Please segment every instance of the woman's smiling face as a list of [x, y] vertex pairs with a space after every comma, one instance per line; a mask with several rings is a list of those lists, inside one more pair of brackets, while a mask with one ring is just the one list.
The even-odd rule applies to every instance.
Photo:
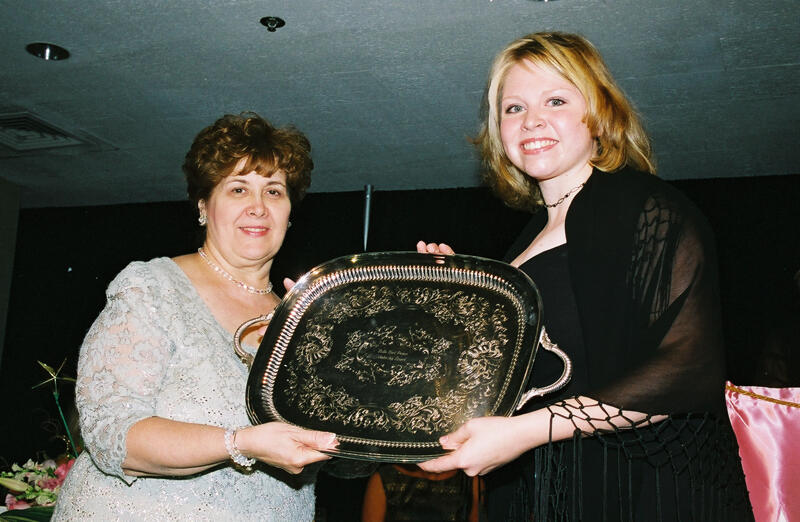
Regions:
[[285, 174], [279, 170], [268, 177], [252, 172], [246, 174], [236, 173], [242, 167], [238, 164], [232, 174], [224, 178], [213, 190], [207, 202], [203, 202], [207, 215], [207, 241], [233, 263], [239, 262], [243, 263], [268, 260], [275, 256], [280, 248], [287, 230], [291, 204], [288, 194]]
[[500, 124], [500, 133], [505, 152], [512, 164], [538, 181], [555, 178], [563, 174], [576, 174], [587, 168], [594, 151], [595, 141], [584, 121], [587, 105], [583, 96], [574, 85], [551, 68], [526, 61], [511, 67], [505, 76], [499, 110]]

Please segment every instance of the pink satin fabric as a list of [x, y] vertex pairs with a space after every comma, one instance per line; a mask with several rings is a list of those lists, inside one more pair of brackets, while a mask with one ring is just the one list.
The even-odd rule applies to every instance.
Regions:
[[745, 478], [756, 522], [791, 521], [800, 521], [800, 388], [773, 388], [753, 386], [737, 386], [727, 382], [725, 391], [728, 414], [737, 439]]

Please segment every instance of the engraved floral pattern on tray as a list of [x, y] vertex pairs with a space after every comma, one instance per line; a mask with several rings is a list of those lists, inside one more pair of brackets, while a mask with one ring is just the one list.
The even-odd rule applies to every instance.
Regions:
[[[507, 347], [510, 329], [518, 329], [521, 315], [511, 299], [499, 304], [495, 296], [491, 300], [484, 289], [455, 285], [449, 287], [400, 284], [396, 282], [352, 285], [339, 290], [336, 300], [320, 299], [311, 319], [301, 324], [295, 333], [299, 338], [294, 351], [286, 354], [281, 366], [284, 391], [281, 395], [289, 407], [317, 421], [367, 431], [374, 436], [389, 435], [410, 441], [417, 434], [443, 434], [470, 417], [489, 413], [499, 390], [504, 390], [504, 368], [518, 347]], [[398, 400], [382, 404], [369, 402], [348, 388], [361, 386], [362, 390], [373, 385], [394, 389]], [[347, 376], [347, 384], [333, 384], [326, 377], [329, 366]], [[400, 311], [407, 320], [387, 325], [380, 317]], [[458, 375], [456, 384], [450, 377]]]

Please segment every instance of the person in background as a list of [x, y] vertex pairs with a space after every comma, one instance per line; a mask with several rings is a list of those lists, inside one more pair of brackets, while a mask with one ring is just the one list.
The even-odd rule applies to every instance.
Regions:
[[362, 512], [362, 522], [415, 521], [441, 521], [478, 522], [480, 513], [480, 479], [476, 477], [469, 477], [459, 470], [453, 470], [442, 473], [431, 473], [420, 470], [416, 465], [400, 464], [388, 464], [381, 466], [368, 480], [364, 497]]
[[[428, 472], [462, 469], [469, 475], [485, 475], [489, 520], [733, 520], [751, 517], [732, 435], [724, 417], [724, 362], [714, 242], [706, 220], [688, 199], [656, 176], [649, 139], [634, 109], [612, 77], [595, 46], [579, 35], [546, 31], [517, 39], [498, 54], [491, 69], [486, 98], [487, 112], [477, 143], [487, 168], [486, 182], [507, 205], [535, 213], [505, 259], [529, 275], [541, 290], [544, 323], [551, 339], [570, 355], [575, 367], [571, 383], [557, 395], [530, 402], [518, 416], [474, 418], [439, 441], [451, 453], [419, 465]], [[554, 382], [562, 367], [550, 354], [539, 353], [530, 386]], [[419, 242], [419, 252], [453, 253], [449, 245]]]
[[762, 308], [763, 315], [770, 326], [761, 336], [764, 342], [756, 364], [755, 381], [751, 384], [779, 388], [798, 387], [800, 383], [800, 269], [793, 274], [793, 284], [790, 291], [788, 283], [785, 287], [776, 289], [770, 294], [773, 298], [768, 305]]
[[[270, 312], [279, 302], [270, 282], [270, 269], [284, 239], [292, 206], [304, 196], [313, 166], [308, 139], [294, 128], [276, 128], [255, 113], [224, 116], [198, 134], [183, 163], [190, 198], [198, 210], [200, 225], [206, 228], [204, 244], [196, 253], [129, 264], [107, 288], [107, 304], [87, 334], [80, 353], [76, 397], [85, 449], [69, 474], [59, 496], [53, 520], [312, 520], [314, 516], [314, 487], [307, 477], [295, 477], [309, 464], [329, 458], [322, 451], [336, 447], [334, 434], [302, 430], [279, 422], [250, 426], [244, 400], [248, 369], [233, 352], [232, 334], [243, 321]], [[251, 352], [257, 346], [259, 331], [249, 331], [242, 340]]]

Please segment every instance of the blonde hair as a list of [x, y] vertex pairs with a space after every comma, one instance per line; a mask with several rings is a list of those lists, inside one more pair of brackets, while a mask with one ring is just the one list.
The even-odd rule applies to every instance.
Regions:
[[589, 41], [579, 35], [557, 32], [543, 32], [530, 34], [514, 41], [496, 56], [490, 71], [484, 110], [485, 115], [480, 134], [473, 140], [482, 155], [485, 166], [484, 180], [508, 206], [529, 211], [543, 204], [538, 186], [532, 178], [512, 164], [505, 153], [500, 134], [500, 105], [504, 80], [512, 67], [525, 61], [550, 68], [575, 85], [586, 101], [587, 111], [584, 120], [591, 134], [597, 141], [597, 147], [590, 163], [593, 167], [610, 172], [629, 165], [639, 170], [655, 174], [655, 167], [649, 139], [633, 107], [612, 77], [599, 52]]

